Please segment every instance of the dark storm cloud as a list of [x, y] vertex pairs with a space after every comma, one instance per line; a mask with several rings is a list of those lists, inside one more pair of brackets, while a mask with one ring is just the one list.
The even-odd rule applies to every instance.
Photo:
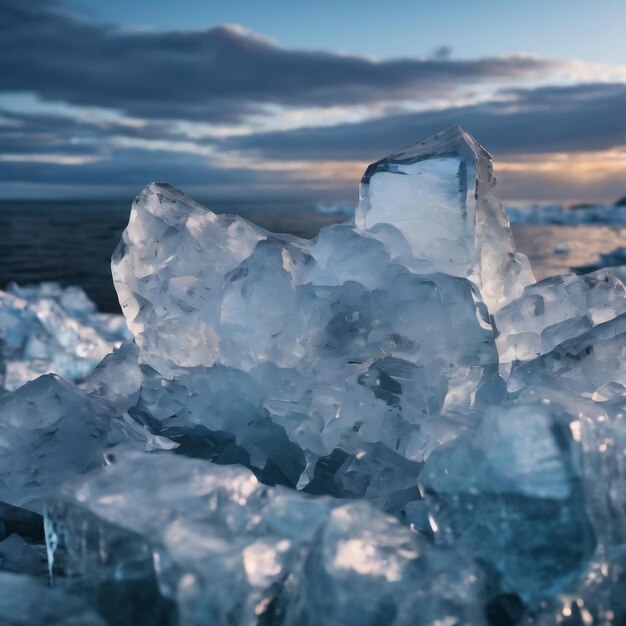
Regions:
[[257, 173], [243, 168], [225, 170], [212, 167], [202, 159], [192, 155], [162, 151], [147, 151], [139, 149], [119, 149], [99, 160], [78, 165], [65, 165], [57, 163], [5, 162], [0, 169], [0, 183], [32, 183], [48, 185], [63, 185], [74, 182], [86, 187], [93, 185], [105, 185], [112, 188], [130, 188], [138, 190], [153, 180], [165, 180], [181, 187], [192, 185], [251, 185], [261, 180]]
[[230, 149], [253, 151], [260, 156], [282, 159], [315, 160], [361, 160], [368, 161], [424, 138], [454, 124], [461, 124], [491, 151], [498, 154], [599, 150], [626, 144], [626, 84], [592, 84], [565, 87], [547, 87], [530, 90], [519, 90], [503, 92], [507, 99], [468, 106], [396, 115], [359, 123], [343, 124], [331, 127], [307, 128], [231, 138], [224, 145]]
[[303, 106], [364, 103], [445, 92], [459, 84], [495, 79], [542, 75], [555, 69], [552, 62], [524, 57], [494, 58], [466, 61], [443, 58], [394, 60], [378, 62], [359, 57], [328, 53], [284, 49], [260, 37], [237, 28], [223, 26], [200, 31], [140, 32], [127, 33], [109, 26], [80, 20], [65, 12], [61, 2], [38, 0], [0, 0], [0, 90], [34, 92], [44, 99], [117, 109], [134, 116], [148, 118], [231, 121], [268, 103]]
[[[366, 163], [455, 123], [464, 125], [498, 158], [515, 154], [605, 149], [617, 145], [626, 145], [626, 84], [592, 84], [509, 91], [501, 94], [506, 100], [444, 110], [390, 116], [361, 123], [233, 137], [216, 146], [226, 153], [236, 151], [251, 157], [285, 160], [358, 160]], [[8, 112], [0, 111], [0, 154], [23, 156], [26, 161], [32, 155], [83, 157], [94, 162], [63, 164], [6, 161], [0, 164], [0, 183], [57, 185], [72, 184], [85, 189], [99, 185], [137, 190], [152, 179], [164, 179], [186, 188], [191, 185], [229, 185], [239, 193], [247, 189], [296, 187], [299, 181], [282, 173], [258, 172], [245, 168], [225, 170], [211, 165], [206, 157], [163, 149], [124, 148], [116, 139], [131, 139], [193, 142], [167, 122], [154, 121], [137, 128], [112, 120], [72, 118], [58, 115]], [[518, 197], [520, 186], [543, 197], [557, 189], [556, 182], [530, 174], [508, 173], [504, 178], [507, 197]], [[586, 192], [589, 197], [600, 190], [589, 188]], [[196, 144], [220, 142], [213, 138]], [[624, 182], [616, 181], [615, 190]]]
[[77, 155], [82, 154], [91, 155], [109, 150], [108, 140], [118, 137], [149, 140], [187, 141], [188, 137], [176, 131], [170, 123], [155, 121], [133, 126], [114, 120], [96, 118], [92, 119], [45, 113], [23, 113], [0, 109], [0, 154], [66, 154]]

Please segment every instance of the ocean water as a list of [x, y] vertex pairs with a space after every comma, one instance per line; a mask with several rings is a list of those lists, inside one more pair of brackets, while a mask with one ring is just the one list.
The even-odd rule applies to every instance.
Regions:
[[[23, 284], [52, 280], [65, 284], [81, 285], [102, 311], [120, 311], [110, 274], [110, 257], [128, 220], [130, 201], [1, 201], [0, 206], [0, 289], [13, 281]], [[568, 272], [569, 268], [594, 262], [600, 253], [606, 253], [626, 244], [626, 227], [591, 225], [568, 226], [545, 224], [519, 224], [512, 227], [518, 249], [529, 256], [536, 278], [541, 279], [554, 274]], [[218, 212], [240, 214], [270, 230], [311, 237], [324, 225], [345, 220], [342, 216], [317, 210], [313, 205], [301, 205], [288, 201], [250, 203], [250, 201], [203, 201], [205, 205]]]
[[[131, 201], [0, 201], [0, 290], [12, 281], [22, 284], [50, 281], [81, 286], [103, 312], [116, 312], [120, 311], [110, 272], [110, 258], [128, 221]], [[337, 215], [316, 213], [314, 205], [299, 205], [284, 200], [270, 203], [240, 201], [201, 202], [216, 212], [240, 214], [273, 232], [283, 232], [311, 238], [322, 226], [346, 219]]]

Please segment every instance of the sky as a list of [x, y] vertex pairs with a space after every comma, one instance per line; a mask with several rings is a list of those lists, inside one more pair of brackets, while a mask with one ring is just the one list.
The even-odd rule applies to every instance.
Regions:
[[425, 0], [388, 4], [378, 1], [195, 0], [0, 0], [0, 198], [130, 198], [153, 180], [165, 180], [198, 197], [243, 198], [303, 197], [323, 201], [353, 202], [360, 177], [367, 164], [456, 123], [466, 128], [493, 154], [501, 196], [508, 202], [610, 202], [626, 194], [626, 81], [626, 2], [573, 0], [509, 2], [486, 0]]

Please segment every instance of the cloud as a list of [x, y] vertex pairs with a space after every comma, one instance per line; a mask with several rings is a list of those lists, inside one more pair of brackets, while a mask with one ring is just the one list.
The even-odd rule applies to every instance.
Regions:
[[[165, 179], [186, 189], [237, 195], [320, 193], [343, 190], [352, 197], [363, 165], [458, 122], [472, 132], [500, 161], [505, 196], [545, 198], [572, 191], [571, 197], [582, 198], [619, 189], [624, 170], [608, 150], [626, 143], [626, 83], [613, 82], [492, 91], [528, 78], [556, 78], [556, 73], [570, 70], [583, 81], [591, 67], [518, 56], [470, 60], [456, 60], [444, 46], [426, 59], [375, 60], [351, 55], [289, 49], [234, 24], [199, 31], [129, 32], [70, 15], [63, 0], [0, 0], [0, 89], [8, 110], [0, 110], [0, 194], [28, 194], [37, 189], [74, 195], [93, 192], [133, 194], [150, 180]], [[474, 86], [491, 80], [492, 99], [475, 103], [489, 92]], [[429, 97], [437, 96], [439, 109], [423, 110]], [[462, 97], [473, 97], [472, 104], [453, 105], [462, 90]], [[33, 94], [22, 108], [15, 94]], [[421, 105], [420, 111], [405, 112], [410, 103]], [[287, 128], [293, 129], [261, 133], [261, 128]], [[599, 157], [585, 165], [591, 151]]]
[[0, 193], [7, 195], [8, 186], [46, 184], [51, 188], [71, 184], [86, 191], [97, 186], [134, 193], [150, 180], [165, 179], [186, 189], [201, 188], [231, 195], [281, 192], [306, 189], [344, 190], [343, 197], [352, 197], [364, 164], [458, 122], [470, 130], [495, 155], [503, 197], [535, 199], [602, 199], [624, 194], [624, 151], [611, 151], [612, 146], [626, 146], [626, 84], [592, 84], [501, 92], [496, 100], [476, 105], [398, 115], [357, 123], [233, 137], [192, 140], [190, 130], [180, 131], [175, 124], [158, 121], [129, 125], [127, 120], [79, 118], [69, 116], [0, 111], [0, 154], [4, 156], [0, 169]]
[[0, 0], [0, 22], [4, 25], [0, 42], [0, 90], [34, 92], [45, 100], [114, 109], [139, 118], [234, 122], [271, 104], [290, 106], [323, 106], [372, 103], [410, 97], [415, 98], [454, 91], [459, 85], [473, 85], [478, 82], [544, 76], [559, 67], [558, 63], [525, 56], [499, 57], [474, 60], [451, 60], [443, 54], [427, 59], [402, 59], [379, 61], [352, 55], [286, 49], [268, 39], [237, 26], [225, 25], [197, 31], [141, 32], [128, 33], [107, 25], [82, 20], [65, 12], [62, 2], [37, 0]]
[[260, 193], [265, 187], [279, 184], [278, 177], [251, 171], [244, 168], [220, 169], [193, 155], [179, 154], [163, 151], [147, 151], [139, 149], [119, 149], [94, 161], [76, 162], [56, 160], [47, 164], [30, 160], [22, 161], [0, 162], [0, 197], [89, 197], [94, 195], [105, 198], [116, 197], [133, 198], [144, 186], [153, 181], [167, 181], [199, 197], [208, 196], [231, 196], [246, 197]]
[[223, 143], [224, 148], [246, 152], [254, 151], [259, 158], [325, 160], [331, 155], [336, 159], [369, 161], [429, 136], [453, 124], [459, 124], [466, 128], [493, 153], [499, 156], [512, 154], [599, 150], [626, 144], [626, 84], [616, 83], [549, 87], [501, 92], [495, 100], [473, 105], [394, 115], [352, 124], [342, 124], [329, 127], [303, 128], [282, 132], [262, 133], [226, 139]]

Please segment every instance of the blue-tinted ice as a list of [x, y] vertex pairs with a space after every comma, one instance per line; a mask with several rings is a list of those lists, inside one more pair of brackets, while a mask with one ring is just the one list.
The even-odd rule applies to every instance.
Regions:
[[[0, 368], [5, 386], [0, 392], [0, 569], [29, 574], [25, 586], [14, 586], [17, 611], [28, 617], [33, 585], [42, 584], [47, 559], [53, 585], [88, 604], [107, 624], [150, 624], [291, 626], [342, 625], [606, 625], [623, 623], [626, 537], [626, 293], [621, 271], [559, 276], [535, 283], [526, 259], [515, 251], [508, 223], [498, 200], [490, 155], [464, 130], [455, 127], [370, 165], [363, 177], [356, 220], [325, 228], [312, 240], [271, 233], [237, 216], [216, 215], [165, 183], [152, 183], [138, 196], [112, 263], [113, 276], [131, 338], [118, 318], [101, 318], [82, 292], [52, 285], [11, 289], [0, 297]], [[21, 384], [53, 370], [79, 385], [49, 375]], [[73, 621], [70, 601], [62, 617]], [[45, 517], [46, 559], [41, 512]]]

